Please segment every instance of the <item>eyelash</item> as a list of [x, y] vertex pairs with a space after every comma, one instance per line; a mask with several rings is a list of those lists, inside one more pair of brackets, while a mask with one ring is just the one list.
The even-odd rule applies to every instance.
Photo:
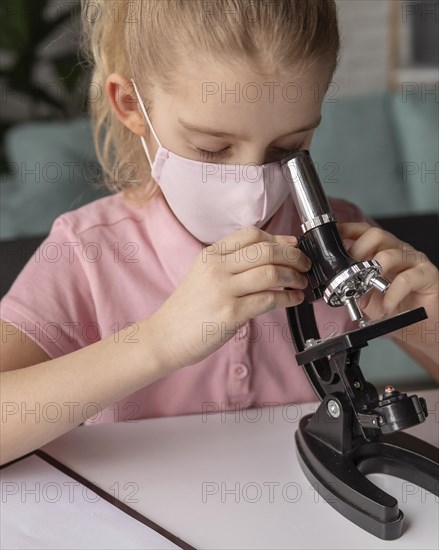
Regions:
[[223, 149], [217, 152], [208, 151], [203, 149], [196, 148], [196, 150], [200, 155], [201, 156], [210, 160], [214, 158], [219, 158], [223, 156], [226, 152], [226, 151], [230, 149], [230, 146], [228, 146]]
[[[207, 159], [211, 160], [215, 158], [219, 158], [225, 155], [228, 150], [230, 149], [230, 146], [228, 146], [223, 149], [219, 151], [215, 152], [197, 148], [196, 149], [199, 155]], [[279, 149], [277, 150], [285, 152], [285, 155], [293, 151], [283, 149]], [[301, 148], [303, 144], [302, 142], [297, 148]]]

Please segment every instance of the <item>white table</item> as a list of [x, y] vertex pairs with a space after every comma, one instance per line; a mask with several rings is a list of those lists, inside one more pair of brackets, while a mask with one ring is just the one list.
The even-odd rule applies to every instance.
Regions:
[[[42, 448], [42, 451], [112, 495], [117, 489], [119, 498], [130, 507], [196, 548], [247, 549], [340, 549], [344, 548], [379, 549], [410, 548], [437, 549], [439, 539], [438, 520], [439, 506], [437, 497], [396, 477], [375, 474], [367, 477], [398, 499], [400, 507], [405, 514], [403, 535], [395, 541], [383, 541], [353, 524], [337, 512], [314, 491], [299, 466], [295, 449], [294, 434], [301, 416], [315, 411], [318, 403], [250, 409], [234, 413], [169, 417], [114, 424], [78, 427]], [[439, 447], [439, 389], [415, 393], [426, 397], [429, 415], [424, 423], [407, 431]]]
[[40, 549], [63, 549], [88, 550], [92, 549], [113, 550], [169, 550], [182, 548], [161, 533], [161, 529], [154, 528], [124, 512], [92, 490], [89, 486], [68, 475], [34, 453], [14, 463], [0, 469], [1, 498], [0, 531], [0, 548], [5, 550]]

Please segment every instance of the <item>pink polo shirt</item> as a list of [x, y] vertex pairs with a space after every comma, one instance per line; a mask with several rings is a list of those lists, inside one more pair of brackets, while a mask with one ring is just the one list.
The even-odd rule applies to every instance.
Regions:
[[[57, 358], [112, 335], [129, 324], [138, 322], [152, 315], [176, 289], [204, 246], [181, 225], [161, 194], [140, 207], [126, 204], [120, 191], [61, 215], [53, 223], [50, 233], [28, 261], [8, 292], [0, 302], [0, 317], [14, 324], [38, 343], [51, 358]], [[294, 346], [289, 332], [286, 311], [282, 308], [270, 311], [251, 320], [230, 340], [206, 359], [167, 375], [91, 417], [85, 424], [104, 423], [145, 418], [245, 408], [251, 406], [313, 401], [316, 397], [301, 367], [296, 364]], [[331, 308], [321, 301], [313, 305], [321, 337], [328, 337], [334, 330], [343, 331], [352, 327], [345, 308]], [[289, 196], [264, 228], [268, 233], [301, 235], [300, 224], [292, 200]], [[329, 199], [338, 221], [372, 221], [353, 204], [340, 199]], [[120, 368], [129, 369], [130, 365], [121, 364]]]

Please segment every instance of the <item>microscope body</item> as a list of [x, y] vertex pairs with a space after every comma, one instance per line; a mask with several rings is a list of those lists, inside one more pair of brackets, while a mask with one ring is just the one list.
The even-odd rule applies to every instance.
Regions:
[[[298, 306], [287, 308], [287, 317], [296, 352], [297, 363], [302, 366], [321, 403], [316, 413], [302, 418], [295, 436], [296, 448], [301, 466], [308, 479], [323, 498], [347, 518], [376, 536], [388, 540], [398, 538], [402, 532], [403, 514], [395, 498], [381, 490], [364, 476], [368, 473], [380, 472], [398, 476], [417, 484], [439, 496], [439, 472], [438, 449], [408, 434], [395, 433], [425, 421], [428, 414], [425, 400], [415, 395], [409, 396], [388, 385], [381, 398], [373, 384], [366, 382], [359, 364], [361, 350], [370, 340], [428, 318], [423, 307], [371, 322], [364, 319], [356, 300], [369, 291], [386, 291], [390, 283], [383, 278], [381, 265], [373, 259], [358, 261], [346, 251], [336, 225], [336, 221], [308, 151], [299, 149], [280, 161], [300, 218], [303, 234], [299, 239], [299, 247], [313, 261], [308, 275], [309, 286], [305, 291], [306, 300]], [[311, 304], [321, 298], [331, 307], [346, 306], [350, 319], [358, 324], [359, 328], [321, 340]]]
[[[322, 373], [326, 371], [325, 392], [346, 390], [357, 414], [358, 425], [364, 426], [363, 437], [370, 437], [367, 427], [387, 433], [397, 429], [402, 429], [425, 420], [427, 413], [425, 403], [416, 396], [408, 397], [394, 390], [380, 400], [374, 386], [366, 383], [359, 368], [358, 361], [351, 352], [349, 359], [350, 368], [338, 373], [333, 369], [332, 378], [328, 379], [329, 367], [321, 367], [322, 359], [333, 355], [343, 349], [355, 351], [367, 345], [368, 340], [426, 318], [426, 314], [423, 308], [373, 323], [366, 323], [356, 301], [360, 297], [375, 288], [383, 294], [391, 284], [381, 276], [382, 266], [374, 259], [359, 261], [353, 258], [346, 250], [336, 225], [336, 220], [308, 150], [298, 149], [280, 161], [282, 168], [300, 218], [303, 234], [299, 239], [299, 247], [312, 260], [312, 266], [307, 275], [309, 284], [305, 292], [309, 304], [323, 298], [330, 307], [346, 306], [351, 320], [358, 323], [360, 329], [324, 341], [312, 337], [305, 339], [302, 346], [298, 345], [299, 335], [295, 335], [298, 363], [303, 364], [320, 360], [320, 369], [307, 370], [307, 374], [319, 374], [320, 382], [313, 375], [309, 377], [318, 394], [323, 397], [321, 388], [315, 388], [323, 380]], [[343, 387], [330, 385], [343, 380]], [[354, 363], [357, 363], [354, 376]], [[378, 410], [384, 411], [380, 416]], [[392, 422], [385, 421], [391, 418]]]

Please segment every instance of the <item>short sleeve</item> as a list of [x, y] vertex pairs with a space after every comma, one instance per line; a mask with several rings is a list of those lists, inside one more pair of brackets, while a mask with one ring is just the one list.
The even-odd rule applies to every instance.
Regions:
[[68, 213], [56, 218], [48, 235], [31, 256], [0, 303], [0, 318], [11, 323], [31, 337], [52, 359], [75, 351], [99, 340], [100, 332], [89, 282], [84, 269], [80, 240], [75, 234], [68, 219]]

